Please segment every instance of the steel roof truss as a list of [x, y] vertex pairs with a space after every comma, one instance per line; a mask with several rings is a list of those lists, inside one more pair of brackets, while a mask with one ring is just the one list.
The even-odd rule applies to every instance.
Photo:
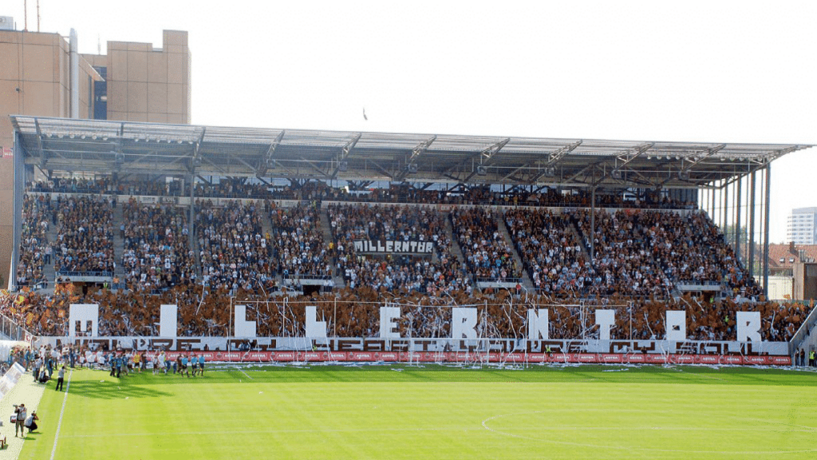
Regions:
[[336, 166], [331, 174], [322, 173], [325, 175], [333, 179], [337, 178], [337, 173], [340, 171], [342, 162], [346, 161], [347, 158], [351, 152], [354, 147], [361, 137], [362, 133], [357, 133], [342, 149], [339, 156], [336, 160]]
[[400, 171], [395, 175], [394, 180], [399, 182], [404, 180], [408, 174], [411, 166], [419, 156], [423, 154], [434, 141], [436, 140], [437, 136], [433, 134], [433, 136], [423, 141], [416, 146], [415, 146], [406, 162], [401, 171]]

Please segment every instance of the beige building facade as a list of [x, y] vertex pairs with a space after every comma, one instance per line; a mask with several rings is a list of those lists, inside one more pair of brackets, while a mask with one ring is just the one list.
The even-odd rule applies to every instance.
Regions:
[[[78, 95], [77, 112], [78, 118], [190, 124], [190, 65], [191, 61], [187, 32], [165, 30], [163, 34], [163, 47], [155, 50], [151, 44], [109, 41], [106, 55], [77, 54], [78, 76], [76, 86]], [[0, 275], [5, 283], [9, 281], [13, 234], [13, 174], [12, 157], [14, 134], [9, 116], [14, 114], [59, 117], [72, 117], [71, 42], [59, 34], [9, 30], [0, 30], [0, 143]], [[35, 170], [27, 168], [32, 175]]]

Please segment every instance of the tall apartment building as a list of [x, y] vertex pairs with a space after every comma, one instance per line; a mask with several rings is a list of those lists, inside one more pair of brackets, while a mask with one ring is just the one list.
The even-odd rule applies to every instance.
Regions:
[[[13, 168], [12, 164], [13, 130], [9, 116], [14, 114], [43, 116], [190, 124], [190, 56], [187, 31], [164, 31], [162, 49], [155, 49], [148, 43], [108, 41], [106, 55], [77, 54], [77, 38], [73, 30], [69, 40], [56, 33], [44, 33], [14, 30], [12, 18], [4, 17], [0, 24], [0, 131], [0, 246], [0, 274], [8, 281], [13, 237]], [[34, 165], [26, 168], [33, 177]]]
[[817, 244], [817, 207], [810, 207], [808, 208], [801, 208], [793, 209], [791, 213], [787, 218], [787, 241], [793, 243], [800, 245], [808, 245]]

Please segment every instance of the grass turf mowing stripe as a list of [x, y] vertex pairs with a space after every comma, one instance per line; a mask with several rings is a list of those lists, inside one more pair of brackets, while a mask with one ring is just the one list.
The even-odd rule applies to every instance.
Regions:
[[[817, 433], [817, 374], [776, 369], [684, 367], [571, 366], [563, 367], [536, 366], [517, 370], [455, 368], [439, 366], [331, 366], [291, 367], [213, 366], [204, 378], [141, 374], [115, 379], [102, 372], [84, 370], [74, 373], [57, 452], [59, 460], [79, 458], [225, 458], [665, 458], [737, 458], [754, 457], [813, 458]], [[39, 446], [49, 438], [45, 435], [26, 444], [23, 458], [50, 458]], [[41, 408], [58, 412], [59, 400], [52, 396], [41, 401]], [[43, 431], [47, 433], [50, 420], [43, 420]]]
[[64, 394], [63, 401], [57, 426], [55, 434], [54, 442], [50, 458], [50, 460], [54, 460], [56, 452], [59, 436], [68, 395], [70, 389], [71, 377], [73, 373], [73, 370], [70, 370]]

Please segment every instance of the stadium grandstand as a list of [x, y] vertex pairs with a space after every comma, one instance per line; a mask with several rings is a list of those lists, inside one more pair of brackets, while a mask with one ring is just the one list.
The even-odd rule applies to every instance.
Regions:
[[[707, 342], [748, 342], [735, 318], [746, 312], [759, 313], [758, 331], [762, 342], [785, 343], [783, 355], [792, 354], [815, 320], [811, 304], [769, 302], [764, 294], [768, 273], [769, 194], [772, 162], [782, 155], [811, 146], [591, 140], [237, 128], [15, 116], [14, 253], [3, 313], [35, 336], [58, 337], [91, 335], [68, 320], [73, 305], [99, 305], [97, 337], [160, 337], [164, 304], [178, 307], [178, 336], [212, 338], [297, 337], [310, 330], [307, 306], [314, 306], [330, 337], [378, 338], [383, 304], [401, 308], [396, 327], [401, 337], [428, 339], [452, 336], [459, 320], [453, 307], [474, 307], [477, 311], [474, 329], [479, 339], [518, 339], [531, 336], [530, 309], [549, 309], [547, 338], [557, 340], [668, 340], [672, 333], [667, 311], [685, 312], [684, 340]], [[243, 303], [255, 332], [242, 335], [235, 311]], [[597, 310], [613, 311], [615, 318], [606, 331]], [[763, 265], [749, 264], [759, 246]]]

